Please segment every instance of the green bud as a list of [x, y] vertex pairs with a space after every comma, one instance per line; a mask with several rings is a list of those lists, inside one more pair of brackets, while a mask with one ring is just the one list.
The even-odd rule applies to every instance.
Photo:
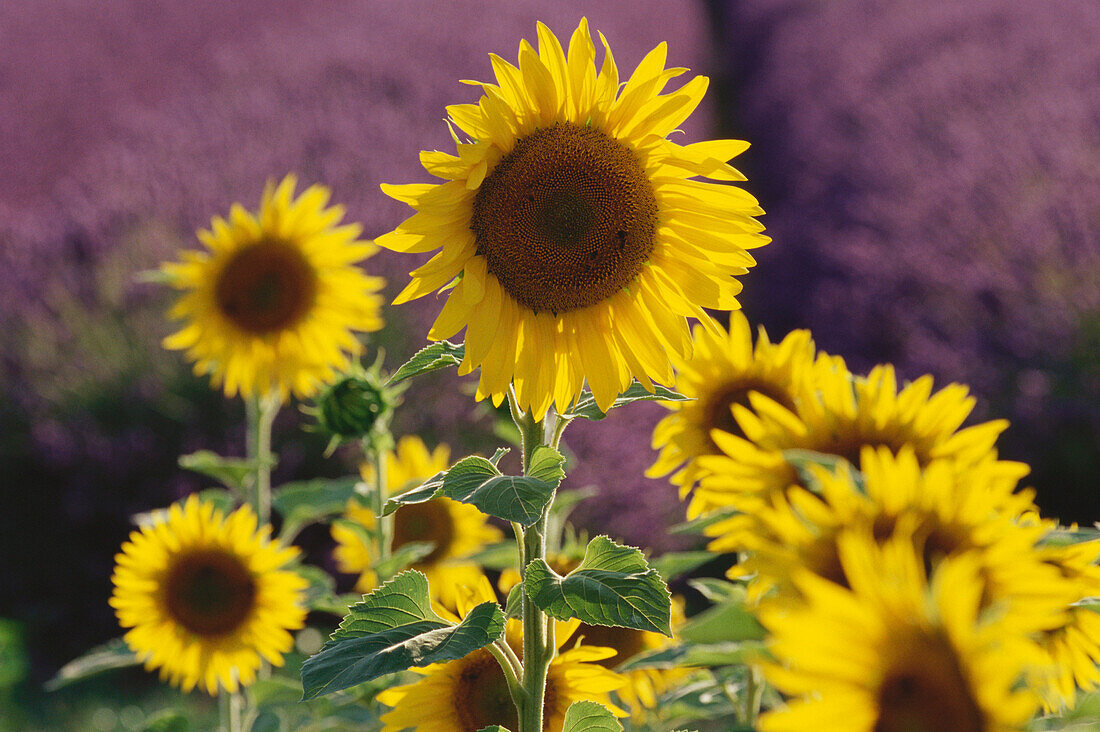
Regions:
[[358, 439], [369, 435], [376, 426], [384, 427], [388, 421], [396, 401], [395, 396], [388, 390], [377, 376], [369, 371], [362, 371], [344, 377], [328, 387], [317, 402], [317, 418], [323, 429], [335, 436], [346, 439]]

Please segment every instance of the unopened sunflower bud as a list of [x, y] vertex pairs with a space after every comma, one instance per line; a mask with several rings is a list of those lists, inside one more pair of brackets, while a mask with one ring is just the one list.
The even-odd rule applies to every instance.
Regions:
[[347, 439], [363, 438], [370, 434], [376, 425], [385, 426], [396, 403], [396, 395], [384, 385], [381, 378], [371, 371], [361, 371], [342, 378], [327, 388], [317, 401], [317, 418], [322, 428], [336, 437]]

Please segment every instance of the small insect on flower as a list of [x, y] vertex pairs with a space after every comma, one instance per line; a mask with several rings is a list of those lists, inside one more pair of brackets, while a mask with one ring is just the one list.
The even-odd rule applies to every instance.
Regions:
[[362, 348], [353, 331], [377, 331], [383, 324], [380, 314], [382, 278], [366, 276], [356, 264], [378, 250], [373, 244], [357, 240], [362, 229], [356, 224], [337, 225], [344, 213], [342, 206], [326, 207], [331, 191], [315, 184], [294, 198], [296, 178], [289, 174], [277, 186], [269, 182], [256, 214], [234, 204], [227, 220], [215, 216], [210, 229], [197, 232], [206, 251], [184, 251], [181, 262], [164, 263], [161, 268], [171, 286], [183, 293], [169, 313], [170, 319], [186, 321], [182, 329], [164, 340], [165, 348], [186, 350], [197, 374], [209, 374], [228, 396], [264, 396], [274, 391], [284, 402], [290, 394], [307, 398], [349, 365], [349, 354], [358, 354]]
[[212, 696], [223, 691], [232, 692], [254, 681], [263, 659], [277, 666], [283, 663], [282, 655], [294, 645], [290, 631], [303, 627], [306, 615], [304, 591], [309, 582], [283, 567], [298, 555], [298, 550], [269, 542], [271, 526], [258, 527], [256, 515], [245, 505], [226, 516], [192, 494], [183, 505], [175, 504], [152, 524], [133, 532], [117, 556], [113, 577], [114, 591], [110, 601], [122, 626], [130, 629], [123, 637], [149, 670], [159, 669], [161, 678], [187, 691], [197, 686]]
[[496, 83], [478, 83], [484, 93], [477, 103], [447, 107], [458, 155], [423, 151], [420, 160], [428, 172], [447, 181], [440, 184], [383, 185], [385, 193], [418, 211], [376, 243], [407, 254], [442, 250], [416, 271], [395, 302], [403, 303], [455, 284], [427, 337], [444, 340], [465, 328], [466, 351], [460, 374], [481, 368], [477, 395], [500, 403], [512, 385], [521, 406], [540, 418], [552, 403], [564, 411], [586, 383], [603, 410], [635, 379], [647, 387], [672, 380], [669, 354], [687, 356], [692, 348], [686, 315], [713, 324], [702, 308], [738, 309], [739, 276], [756, 263], [746, 250], [769, 242], [755, 218], [763, 213], [750, 193], [726, 183], [746, 178], [725, 162], [749, 147], [739, 140], [708, 141], [682, 146], [667, 139], [702, 100], [708, 81], [698, 76], [671, 93], [661, 94], [667, 83], [686, 69], [665, 67], [667, 47], [662, 43], [649, 53], [624, 83], [605, 38], [602, 66], [597, 72], [595, 50], [586, 19], [582, 19], [565, 50], [547, 26], [538, 24], [538, 50], [522, 40], [517, 67], [491, 54]]

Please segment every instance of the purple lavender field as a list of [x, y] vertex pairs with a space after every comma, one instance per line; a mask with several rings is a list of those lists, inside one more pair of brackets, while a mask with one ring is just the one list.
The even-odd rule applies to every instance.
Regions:
[[[236, 201], [255, 206], [265, 181], [294, 170], [305, 183], [324, 182], [369, 236], [389, 231], [408, 210], [379, 193], [380, 182], [426, 182], [417, 151], [451, 147], [443, 107], [477, 96], [458, 80], [488, 78], [490, 51], [509, 57], [540, 19], [561, 35], [583, 14], [609, 38], [622, 68], [631, 68], [657, 42], [668, 41], [670, 62], [713, 77], [712, 92], [684, 129], [686, 140], [732, 135], [754, 143], [741, 162], [774, 240], [746, 280], [745, 313], [777, 336], [794, 327], [811, 327], [821, 348], [843, 355], [857, 368], [893, 360], [903, 375], [969, 383], [980, 400], [976, 418], [1007, 416], [1014, 424], [1003, 440], [1005, 456], [1030, 461], [1039, 503], [1052, 515], [1088, 523], [1100, 518], [1100, 165], [1100, 7], [1091, 0], [1033, 3], [985, 0], [946, 3], [771, 0], [609, 4], [519, 1], [429, 3], [91, 2], [0, 3], [0, 430], [0, 463], [11, 503], [0, 522], [5, 570], [0, 581], [0, 616], [22, 622], [37, 682], [83, 648], [119, 634], [106, 600], [113, 554], [128, 532], [128, 514], [158, 506], [205, 485], [174, 465], [177, 454], [202, 448], [240, 453], [242, 411], [192, 376], [178, 354], [161, 350], [168, 293], [134, 277], [194, 243], [193, 232]], [[566, 440], [576, 460], [565, 487], [598, 486], [602, 497], [577, 509], [578, 524], [654, 550], [677, 545], [664, 529], [683, 515], [673, 487], [641, 476], [654, 457], [647, 443], [661, 408], [646, 404], [573, 429]], [[492, 440], [492, 415], [469, 397], [473, 387], [448, 372], [419, 382], [398, 413], [396, 429], [483, 453]], [[276, 429], [280, 479], [337, 473], [352, 466], [320, 458], [323, 442], [302, 432], [297, 414], [286, 413]], [[440, 303], [429, 298], [385, 311], [387, 326], [370, 344], [385, 347], [390, 369], [419, 348]], [[416, 258], [382, 252], [367, 267], [387, 278], [389, 298], [403, 287]]]

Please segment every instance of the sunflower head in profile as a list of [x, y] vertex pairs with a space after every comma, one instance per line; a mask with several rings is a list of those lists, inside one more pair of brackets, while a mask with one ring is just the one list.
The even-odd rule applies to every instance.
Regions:
[[[996, 454], [995, 442], [1008, 423], [1003, 419], [962, 427], [976, 403], [964, 385], [953, 384], [933, 393], [933, 378], [927, 375], [900, 386], [892, 365], [875, 366], [865, 377], [851, 374], [840, 357], [819, 353], [813, 368], [813, 392], [797, 400], [794, 411], [770, 399], [750, 398], [752, 409], [735, 403], [733, 411], [742, 435], [719, 431], [712, 435], [722, 454], [701, 456], [697, 460], [700, 475], [696, 496], [709, 506], [725, 506], [746, 498], [763, 500], [802, 480], [794, 465], [783, 456], [785, 450], [802, 449], [837, 456], [857, 468], [863, 448], [886, 448], [895, 455], [909, 448], [922, 467], [937, 459], [946, 459], [962, 472]], [[1020, 464], [1008, 462], [1000, 468], [1013, 473]]]
[[[647, 472], [649, 477], [658, 477], [680, 468], [670, 479], [680, 487], [683, 496], [690, 491], [698, 476], [697, 456], [722, 454], [710, 435], [714, 429], [745, 437], [733, 416], [733, 405], [751, 408], [750, 395], [771, 400], [789, 410], [795, 410], [796, 398], [812, 384], [814, 345], [808, 330], [795, 330], [778, 343], [772, 344], [762, 326], [754, 346], [749, 322], [739, 310], [731, 313], [728, 333], [696, 326], [693, 333], [694, 347], [692, 357], [677, 366], [676, 389], [694, 401], [662, 403], [672, 412], [658, 423], [653, 432], [652, 447], [661, 451], [659, 457]], [[705, 512], [706, 506], [694, 505], [688, 513], [694, 515]]]
[[736, 309], [740, 286], [735, 278], [756, 263], [746, 250], [769, 242], [754, 217], [763, 213], [753, 196], [727, 182], [745, 179], [725, 162], [748, 147], [732, 139], [680, 145], [667, 139], [702, 100], [708, 81], [700, 76], [665, 94], [665, 86], [686, 69], [665, 67], [666, 45], [655, 47], [624, 82], [605, 38], [600, 69], [587, 21], [582, 19], [565, 50], [548, 27], [538, 24], [538, 48], [521, 41], [517, 66], [491, 54], [496, 83], [482, 83], [479, 102], [447, 107], [458, 153], [422, 152], [421, 164], [443, 184], [383, 185], [385, 193], [418, 211], [377, 243], [394, 251], [416, 253], [442, 250], [416, 271], [395, 302], [402, 303], [454, 284], [428, 338], [445, 339], [465, 328], [465, 355], [460, 374], [481, 368], [477, 394], [499, 404], [512, 384], [522, 407], [541, 417], [551, 402], [564, 411], [587, 383], [599, 406], [605, 410], [634, 377], [651, 389], [653, 379], [667, 384], [672, 378], [668, 353], [686, 357], [692, 348], [685, 315], [711, 322], [701, 308]]
[[111, 603], [122, 626], [130, 629], [123, 637], [149, 670], [159, 669], [160, 677], [188, 692], [196, 686], [214, 696], [221, 690], [232, 692], [254, 680], [263, 660], [282, 666], [282, 655], [294, 645], [290, 630], [301, 628], [305, 622], [304, 591], [308, 581], [283, 567], [298, 555], [297, 549], [282, 547], [269, 541], [271, 526], [258, 527], [255, 514], [246, 505], [226, 516], [192, 494], [183, 505], [174, 504], [161, 519], [132, 533], [116, 558]]
[[1027, 668], [1039, 658], [1039, 650], [1025, 631], [1004, 623], [1000, 614], [981, 612], [982, 581], [973, 554], [956, 555], [939, 564], [930, 580], [926, 580], [922, 560], [911, 541], [901, 536], [882, 545], [861, 532], [847, 532], [841, 538], [841, 561], [851, 586], [841, 587], [806, 570], [795, 578], [807, 604], [784, 608], [776, 606], [761, 611], [761, 620], [771, 633], [770, 652], [776, 661], [763, 667], [769, 681], [793, 700], [785, 707], [762, 716], [758, 727], [766, 732], [791, 732], [809, 729], [865, 731], [950, 730], [960, 732], [1019, 729], [1036, 712], [1037, 695], [1019, 687]]
[[[411, 566], [427, 575], [433, 597], [448, 608], [455, 609], [458, 589], [463, 586], [474, 586], [482, 575], [481, 568], [468, 558], [486, 546], [503, 540], [502, 532], [487, 522], [487, 517], [471, 505], [440, 497], [423, 503], [404, 505], [393, 514], [392, 550], [410, 543], [432, 543], [431, 551]], [[402, 436], [395, 449], [386, 453], [386, 495], [393, 495], [449, 467], [449, 448], [442, 444], [430, 453], [419, 436]], [[336, 522], [330, 531], [336, 543], [335, 558], [340, 572], [360, 574], [356, 584], [356, 591], [367, 592], [378, 586], [378, 577], [372, 568], [377, 559], [374, 545], [366, 541], [361, 533]], [[374, 511], [353, 499], [346, 506], [344, 518], [371, 530], [377, 527]], [[372, 469], [364, 468], [364, 479], [373, 483], [374, 477]]]
[[210, 229], [197, 232], [205, 250], [182, 252], [182, 260], [161, 266], [170, 284], [182, 293], [168, 315], [184, 322], [182, 329], [164, 340], [166, 348], [186, 350], [197, 374], [208, 374], [228, 395], [265, 396], [273, 392], [281, 399], [310, 396], [349, 365], [349, 354], [360, 353], [361, 345], [353, 331], [374, 331], [383, 327], [380, 314], [382, 278], [366, 276], [355, 264], [377, 251], [375, 245], [358, 240], [361, 229], [357, 224], [338, 225], [344, 213], [341, 206], [326, 207], [331, 191], [315, 184], [295, 198], [296, 177], [289, 175], [278, 184], [268, 183], [256, 214], [234, 204], [227, 219], [214, 217]]
[[[398, 732], [409, 729], [419, 732], [474, 732], [493, 725], [500, 725], [510, 730], [519, 729], [516, 709], [510, 696], [504, 674], [493, 655], [483, 647], [458, 660], [412, 670], [424, 677], [414, 683], [389, 689], [378, 695], [378, 700], [394, 708], [382, 716], [383, 732]], [[625, 712], [612, 704], [608, 693], [626, 683], [620, 675], [597, 663], [615, 655], [614, 649], [586, 645], [579, 640], [566, 650], [567, 642], [577, 634], [578, 620], [564, 622], [552, 620], [559, 651], [547, 670], [543, 725], [544, 732], [561, 732], [568, 707], [576, 701], [589, 700], [603, 704], [617, 716], [627, 716]], [[459, 615], [463, 615], [477, 604], [496, 599], [489, 581], [482, 576], [476, 584], [461, 588], [458, 594]], [[509, 618], [504, 638], [517, 656], [522, 658], [522, 623]]]

